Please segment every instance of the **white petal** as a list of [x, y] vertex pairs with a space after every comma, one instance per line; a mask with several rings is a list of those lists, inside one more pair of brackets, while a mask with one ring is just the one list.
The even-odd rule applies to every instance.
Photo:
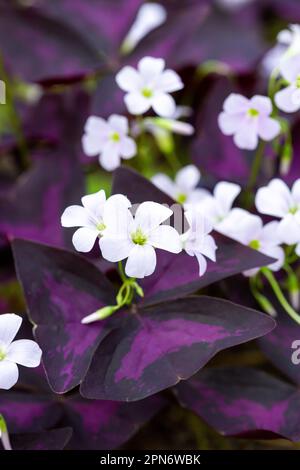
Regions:
[[258, 144], [258, 129], [257, 122], [258, 124], [256, 117], [251, 119], [245, 119], [234, 136], [234, 142], [237, 147], [241, 149], [250, 150], [255, 150]]
[[256, 207], [259, 212], [263, 214], [272, 215], [278, 217], [282, 217], [289, 212], [290, 207], [293, 203], [289, 188], [282, 180], [278, 179], [273, 179], [268, 186], [260, 188], [256, 194], [255, 203]]
[[205, 198], [210, 197], [210, 194], [208, 190], [201, 188], [196, 188], [188, 194], [186, 204], [185, 202], [184, 207], [188, 207], [189, 204], [195, 204], [203, 201]]
[[292, 41], [293, 37], [293, 36], [292, 32], [288, 29], [283, 29], [285, 30], [280, 31], [277, 36], [277, 41], [281, 43], [282, 44], [286, 45], [290, 45]]
[[151, 101], [149, 98], [145, 98], [139, 91], [134, 91], [127, 94], [126, 94], [124, 99], [128, 110], [131, 114], [138, 115], [140, 115], [144, 113], [150, 109], [151, 105]]
[[197, 252], [196, 251], [195, 255], [198, 261], [199, 267], [199, 275], [200, 277], [204, 275], [207, 269], [207, 262], [205, 258], [201, 253]]
[[283, 111], [288, 113], [295, 112], [300, 109], [300, 105], [299, 103], [295, 103], [293, 99], [293, 95], [295, 91], [295, 87], [293, 86], [289, 86], [276, 93], [274, 99], [276, 104], [279, 109]]
[[269, 141], [273, 139], [279, 135], [281, 131], [281, 127], [278, 121], [274, 119], [267, 117], [265, 118], [259, 118], [258, 134], [260, 138], [266, 141]]
[[84, 129], [87, 134], [99, 135], [106, 134], [109, 130], [107, 123], [103, 118], [96, 116], [90, 116], [87, 120]]
[[19, 375], [18, 368], [16, 364], [5, 360], [1, 360], [3, 361], [0, 361], [0, 389], [8, 390], [14, 386], [17, 383]]
[[0, 343], [3, 343], [4, 346], [8, 346], [13, 340], [19, 330], [22, 323], [22, 317], [19, 316], [14, 314], [6, 313], [8, 314], [1, 314], [0, 317]]
[[88, 134], [84, 134], [82, 138], [82, 145], [84, 153], [88, 156], [92, 157], [98, 155], [101, 151], [103, 147], [103, 139], [100, 138], [100, 136]]
[[286, 80], [291, 83], [296, 81], [296, 80], [300, 74], [300, 69], [299, 54], [295, 55], [294, 55], [286, 60], [282, 61], [281, 65], [280, 66], [280, 71], [282, 75], [285, 79]]
[[155, 251], [153, 247], [149, 245], [135, 245], [130, 254], [126, 263], [125, 270], [127, 276], [137, 278], [143, 278], [146, 276], [153, 274], [156, 266], [156, 255]]
[[170, 209], [166, 207], [161, 204], [149, 201], [146, 201], [139, 205], [135, 215], [135, 220], [136, 226], [141, 228], [145, 233], [149, 233], [152, 230], [158, 227], [161, 223], [165, 221], [171, 217], [173, 213]]
[[99, 161], [102, 167], [107, 171], [112, 171], [116, 169], [116, 168], [120, 166], [121, 159], [120, 154], [120, 147], [119, 143], [114, 143], [116, 142], [109, 141], [104, 147], [102, 152], [99, 158]]
[[292, 192], [293, 199], [298, 203], [300, 203], [300, 179], [297, 179], [294, 183], [292, 187], [291, 194]]
[[72, 206], [67, 207], [61, 217], [61, 225], [64, 227], [71, 227], [88, 226], [90, 223], [90, 219], [89, 215], [84, 207], [76, 205]]
[[217, 231], [225, 235], [238, 241], [243, 244], [248, 245], [253, 239], [258, 239], [262, 229], [262, 221], [259, 217], [254, 215], [243, 209], [237, 208], [233, 208], [228, 214], [216, 227]]
[[113, 129], [121, 134], [127, 134], [128, 132], [128, 119], [125, 117], [120, 115], [114, 114], [113, 114], [108, 118], [108, 122], [112, 129]]
[[201, 244], [199, 248], [199, 252], [203, 255], [207, 257], [211, 260], [215, 262], [216, 260], [216, 254], [217, 246], [214, 239], [211, 235], [206, 235], [203, 239]]
[[164, 59], [158, 58], [148, 57], [144, 57], [139, 61], [138, 65], [138, 69], [142, 77], [145, 82], [149, 82], [157, 78], [162, 72], [165, 66], [165, 62]]
[[138, 72], [133, 67], [129, 66], [125, 66], [120, 70], [116, 76], [116, 81], [119, 87], [123, 90], [127, 92], [135, 91], [139, 89], [142, 83], [141, 78]]
[[95, 229], [86, 227], [82, 227], [77, 230], [74, 234], [72, 240], [74, 246], [77, 251], [86, 253], [87, 252], [91, 251], [95, 243], [97, 237], [99, 233], [95, 227]]
[[191, 164], [186, 166], [179, 171], [176, 176], [175, 181], [175, 182], [180, 189], [185, 193], [185, 192], [189, 192], [195, 188], [199, 182], [201, 177], [201, 174], [199, 170], [196, 166]]
[[38, 367], [41, 360], [42, 352], [38, 344], [31, 340], [22, 339], [22, 340], [13, 341], [7, 350], [6, 358], [5, 359], [12, 362], [28, 367]]
[[105, 237], [109, 234], [114, 237], [122, 237], [127, 236], [131, 227], [133, 223], [133, 218], [129, 210], [127, 210], [131, 207], [131, 203], [126, 196], [119, 194], [115, 194], [108, 198], [104, 208], [103, 221], [106, 227], [105, 232]]
[[122, 158], [127, 159], [129, 159], [135, 156], [137, 152], [137, 149], [135, 141], [131, 138], [130, 137], [126, 137], [121, 140], [120, 149], [120, 151]]
[[156, 93], [153, 99], [152, 100], [152, 106], [154, 110], [159, 116], [166, 117], [170, 117], [174, 114], [176, 109], [176, 105], [174, 100], [173, 97], [168, 94], [164, 93]]
[[300, 243], [298, 243], [295, 250], [296, 254], [300, 257]]
[[148, 241], [149, 243], [156, 248], [178, 254], [182, 251], [182, 245], [179, 234], [173, 227], [167, 226], [160, 226], [151, 232]]
[[169, 93], [177, 91], [182, 89], [184, 86], [179, 75], [175, 72], [171, 70], [168, 69], [163, 72], [160, 77], [157, 85], [157, 89], [163, 92]]
[[243, 119], [244, 114], [231, 114], [224, 112], [223, 112], [219, 114], [218, 119], [218, 124], [220, 129], [224, 135], [232, 135], [236, 133], [239, 128], [241, 124], [241, 120]]
[[175, 199], [177, 190], [176, 186], [172, 180], [166, 175], [162, 173], [157, 174], [151, 178], [152, 183], [162, 191], [171, 197]]
[[281, 269], [284, 263], [285, 258], [285, 254], [283, 249], [281, 247], [275, 246], [266, 246], [268, 247], [264, 247], [262, 250], [258, 250], [260, 251], [264, 254], [276, 260], [275, 262], [268, 265], [269, 269], [273, 271], [277, 271]]
[[135, 246], [128, 236], [123, 238], [119, 237], [114, 238], [107, 236], [101, 238], [99, 243], [103, 258], [111, 262], [117, 262], [127, 258], [134, 247]]
[[269, 116], [272, 112], [272, 102], [270, 98], [265, 96], [257, 95], [256, 95], [251, 98], [250, 103], [250, 107], [253, 108], [258, 111], [261, 115], [265, 116]]
[[248, 110], [249, 106], [249, 100], [245, 97], [239, 94], [238, 94], [233, 93], [228, 96], [224, 102], [223, 108], [226, 113], [233, 114], [240, 113], [244, 113]]
[[230, 210], [235, 200], [240, 193], [241, 187], [234, 183], [224, 181], [216, 184], [214, 191], [214, 196], [217, 200], [218, 204], [222, 210], [223, 215], [226, 215]]
[[[88, 213], [89, 214], [93, 216], [98, 223], [99, 219], [100, 217], [101, 219], [103, 212], [103, 210], [106, 200], [105, 190], [101, 190], [97, 192], [92, 194], [87, 195], [81, 198], [81, 201], [85, 209], [87, 209]], [[85, 224], [80, 224], [83, 225]]]
[[278, 245], [282, 242], [279, 236], [278, 229], [279, 225], [279, 221], [271, 221], [264, 226], [262, 230], [260, 239], [263, 244], [268, 245]]
[[292, 214], [288, 214], [281, 220], [278, 226], [278, 232], [280, 240], [288, 245], [292, 245], [300, 242], [300, 225], [297, 221], [297, 218]]

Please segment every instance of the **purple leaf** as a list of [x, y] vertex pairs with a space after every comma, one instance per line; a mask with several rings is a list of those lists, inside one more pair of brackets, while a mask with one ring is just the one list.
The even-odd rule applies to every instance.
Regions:
[[97, 323], [90, 326], [85, 326], [80, 323], [82, 318], [88, 314], [107, 304], [115, 303], [115, 295], [114, 290], [109, 282], [101, 272], [86, 260], [75, 254], [22, 240], [14, 240], [12, 244], [18, 277], [22, 285], [32, 321], [38, 325], [35, 331], [35, 336], [43, 351], [43, 361], [50, 384], [57, 393], [63, 393], [73, 388], [81, 382], [89, 366], [92, 357], [99, 343], [108, 332], [105, 326], [105, 322]]
[[220, 299], [216, 299], [203, 296], [180, 300], [143, 310], [133, 311], [130, 316], [127, 312], [127, 321], [122, 324], [120, 328], [110, 333], [97, 350], [85, 379], [81, 387], [82, 394], [88, 398], [132, 401], [141, 399], [173, 385], [192, 376], [200, 369], [219, 351], [263, 335], [274, 328], [275, 322], [265, 315]]
[[276, 320], [277, 325], [275, 329], [264, 338], [259, 341], [260, 346], [265, 354], [271, 362], [281, 370], [286, 376], [299, 385], [300, 385], [300, 364], [294, 364], [292, 360], [292, 354], [297, 351], [291, 347], [294, 341], [299, 341], [297, 349], [299, 350], [300, 346], [300, 326], [287, 315], [287, 313], [279, 309], [276, 304], [276, 309], [278, 313]]
[[300, 404], [300, 392], [293, 386], [288, 384], [261, 371], [248, 368], [212, 368], [201, 372], [194, 378], [176, 387], [175, 391], [182, 405], [192, 410], [223, 435], [245, 437], [266, 438], [283, 437], [295, 441], [299, 441], [300, 437], [299, 408]]
[[33, 450], [37, 451], [50, 450], [63, 450], [68, 443], [72, 435], [72, 430], [69, 428], [61, 428], [42, 432], [37, 434], [18, 434], [13, 436], [12, 440], [12, 444], [13, 450]]

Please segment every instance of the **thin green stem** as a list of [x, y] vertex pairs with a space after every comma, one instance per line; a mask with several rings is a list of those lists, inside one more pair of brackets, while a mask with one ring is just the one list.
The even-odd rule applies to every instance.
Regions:
[[252, 294], [262, 309], [267, 313], [273, 317], [276, 317], [276, 311], [272, 304], [271, 303], [259, 290], [257, 284], [257, 279], [254, 275], [254, 277], [250, 277], [249, 281]]
[[260, 142], [253, 160], [251, 171], [249, 179], [247, 186], [247, 192], [251, 192], [255, 185], [257, 180], [262, 163], [265, 149], [265, 142], [261, 141]]
[[261, 272], [265, 277], [268, 281], [277, 299], [283, 308], [288, 314], [296, 323], [300, 325], [300, 317], [298, 313], [294, 310], [285, 297], [276, 279], [271, 271], [267, 268], [263, 268], [262, 267]]
[[118, 263], [118, 267], [120, 275], [121, 278], [124, 283], [127, 279], [127, 278], [125, 274], [123, 266], [122, 261], [119, 261]]

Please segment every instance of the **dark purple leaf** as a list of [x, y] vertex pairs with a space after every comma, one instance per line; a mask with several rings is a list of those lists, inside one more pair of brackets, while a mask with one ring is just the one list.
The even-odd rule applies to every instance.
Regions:
[[69, 441], [72, 435], [72, 429], [68, 428], [61, 428], [42, 432], [37, 434], [18, 434], [13, 436], [12, 441], [12, 446], [13, 450], [35, 450], [39, 451], [48, 450], [63, 450]]
[[127, 322], [122, 324], [120, 328], [110, 333], [100, 346], [93, 358], [91, 366], [81, 387], [82, 394], [88, 398], [132, 401], [141, 399], [173, 385], [192, 376], [201, 368], [219, 351], [263, 335], [274, 328], [275, 322], [265, 315], [226, 301], [202, 296], [171, 302], [147, 309], [127, 313]]
[[108, 74], [101, 79], [98, 84], [95, 92], [93, 96], [91, 114], [100, 116], [104, 118], [108, 118], [112, 114], [123, 114], [123, 115], [127, 113], [126, 107], [124, 101], [124, 93], [118, 86], [115, 79], [115, 74]]
[[35, 335], [43, 351], [43, 360], [49, 381], [54, 390], [58, 393], [66, 392], [80, 383], [88, 369], [92, 356], [101, 340], [108, 332], [105, 327], [105, 322], [85, 326], [80, 323], [83, 317], [104, 305], [115, 303], [115, 294], [113, 288], [103, 274], [87, 261], [79, 256], [69, 252], [21, 240], [14, 240], [12, 243], [18, 276], [23, 288], [32, 321], [38, 325]]
[[271, 438], [280, 436], [298, 442], [300, 438], [300, 423], [299, 418], [300, 392], [293, 386], [288, 384], [261, 371], [248, 368], [212, 368], [201, 372], [196, 377], [176, 387], [175, 391], [182, 405], [192, 410], [223, 435], [244, 437]]
[[[264, 338], [259, 341], [260, 347], [272, 363], [279, 368], [282, 372], [296, 383], [300, 385], [300, 364], [293, 364], [292, 357], [293, 353], [296, 353], [296, 349], [300, 350], [300, 326], [287, 315], [287, 313], [277, 308], [278, 314], [276, 321], [277, 325], [275, 329]], [[296, 341], [299, 341], [297, 348], [292, 348], [292, 344]]]
[[79, 396], [66, 400], [65, 405], [66, 423], [72, 427], [73, 431], [73, 436], [69, 446], [77, 450], [83, 449], [84, 450], [93, 449], [95, 450], [114, 449], [119, 447], [127, 441], [148, 421], [165, 405], [165, 401], [161, 397], [156, 396], [131, 404], [106, 401], [97, 401], [85, 400]]

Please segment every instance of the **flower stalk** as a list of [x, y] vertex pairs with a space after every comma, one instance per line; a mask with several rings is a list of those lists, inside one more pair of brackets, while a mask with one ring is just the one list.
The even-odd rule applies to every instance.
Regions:
[[1, 439], [4, 450], [12, 450], [12, 449], [8, 432], [6, 422], [2, 414], [0, 414], [0, 439]]

